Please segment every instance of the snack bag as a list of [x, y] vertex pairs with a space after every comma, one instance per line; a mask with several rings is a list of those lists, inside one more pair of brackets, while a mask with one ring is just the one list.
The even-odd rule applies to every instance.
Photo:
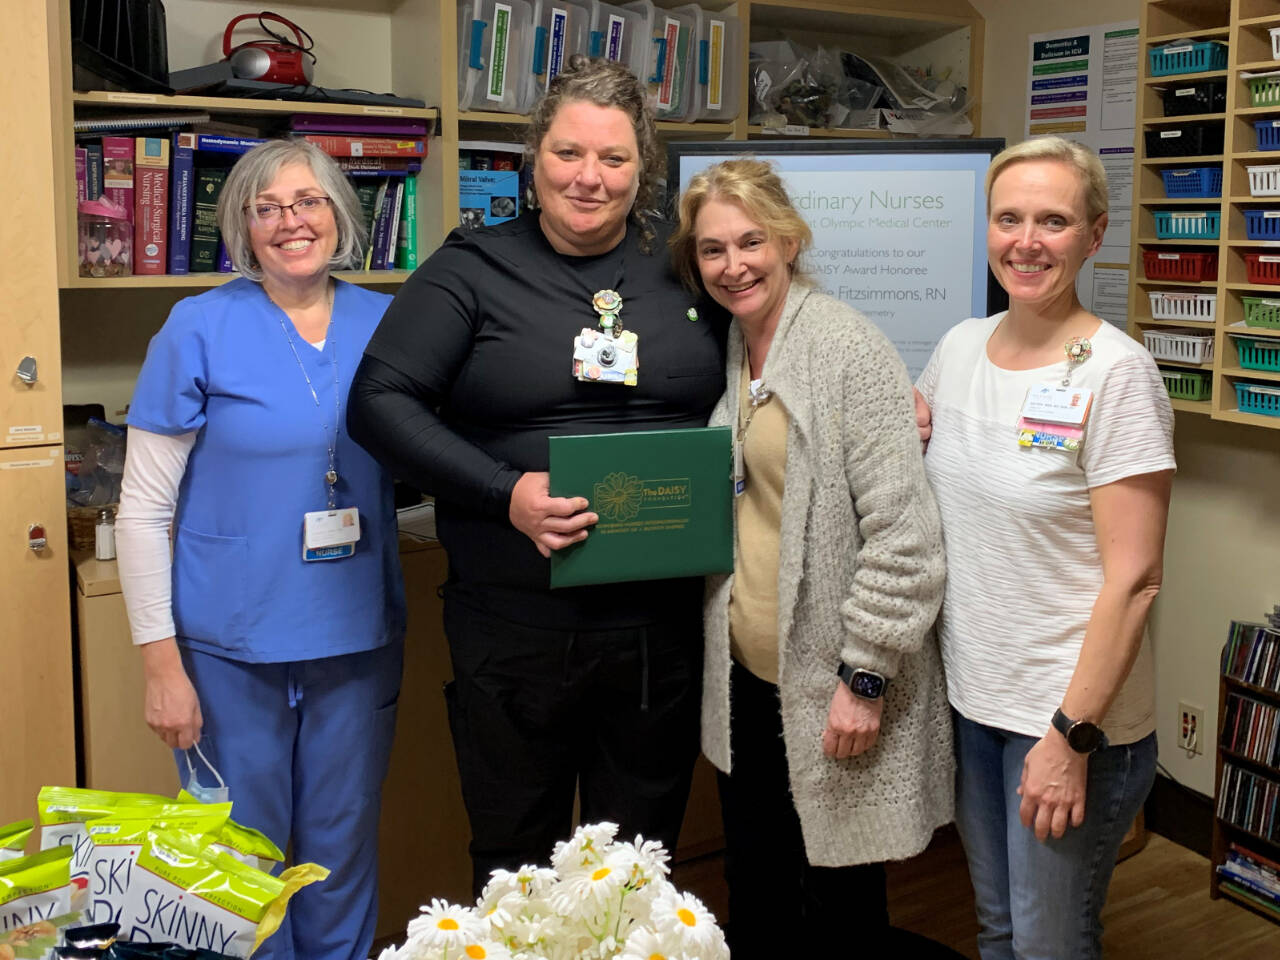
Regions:
[[88, 822], [86, 827], [92, 846], [88, 861], [89, 877], [89, 900], [85, 908], [86, 923], [118, 923], [131, 878], [133, 865], [150, 830], [164, 829], [203, 838], [215, 832], [226, 822], [231, 810], [231, 803], [205, 805], [193, 803], [122, 809], [115, 814]]
[[[284, 853], [262, 832], [229, 819], [219, 829], [209, 834], [213, 846], [246, 864], [272, 874], [283, 863]], [[184, 802], [197, 802], [186, 790], [180, 790], [178, 800]]]
[[33, 820], [27, 819], [0, 827], [0, 862], [18, 858], [24, 856], [25, 845], [28, 837], [34, 828]]
[[71, 912], [70, 849], [59, 848], [0, 863], [0, 957], [4, 960], [42, 960], [50, 955], [58, 940], [60, 928], [76, 921], [79, 915]]
[[328, 876], [329, 870], [311, 863], [292, 867], [277, 878], [244, 864], [227, 854], [201, 846], [191, 839], [168, 831], [151, 831], [139, 854], [121, 915], [121, 937], [127, 941], [170, 941], [187, 948], [211, 950], [234, 957], [247, 957], [280, 926], [290, 897], [300, 888]]
[[63, 787], [48, 786], [41, 788], [37, 799], [38, 813], [41, 826], [41, 850], [47, 850], [57, 846], [72, 847], [71, 878], [74, 887], [71, 908], [77, 910], [87, 908], [89, 878], [88, 863], [92, 848], [85, 826], [86, 822], [110, 815], [121, 808], [161, 805], [176, 805], [174, 801], [166, 797], [148, 794], [122, 793]]
[[169, 943], [158, 943], [146, 944], [120, 941], [115, 943], [104, 952], [102, 960], [233, 960], [226, 955], [203, 949], [189, 949]]

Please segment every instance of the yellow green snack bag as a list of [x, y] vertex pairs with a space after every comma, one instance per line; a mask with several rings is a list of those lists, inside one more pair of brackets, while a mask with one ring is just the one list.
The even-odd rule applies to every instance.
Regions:
[[[262, 832], [228, 819], [222, 827], [208, 835], [213, 846], [250, 866], [272, 873], [280, 866], [284, 858], [283, 852]], [[179, 790], [178, 801], [197, 802], [186, 790]]]
[[92, 846], [88, 862], [89, 882], [89, 899], [84, 911], [86, 924], [118, 922], [133, 871], [133, 865], [150, 831], [164, 829], [203, 839], [214, 833], [226, 822], [231, 810], [231, 803], [205, 805], [192, 802], [188, 804], [124, 808], [117, 813], [88, 822], [86, 827]]
[[170, 798], [151, 794], [125, 793], [53, 786], [42, 787], [37, 798], [38, 815], [41, 826], [41, 849], [46, 850], [58, 846], [72, 847], [71, 877], [73, 885], [72, 909], [80, 910], [87, 906], [89, 877], [88, 862], [92, 849], [85, 826], [86, 822], [112, 814], [122, 808], [177, 804]]
[[0, 862], [23, 857], [27, 839], [34, 828], [33, 820], [26, 819], [0, 827]]
[[0, 863], [0, 956], [7, 958], [41, 958], [47, 956], [58, 941], [60, 927], [78, 920], [78, 913], [71, 911], [70, 849], [59, 848]]
[[277, 877], [246, 865], [229, 855], [200, 845], [189, 838], [166, 831], [151, 831], [138, 857], [121, 916], [121, 940], [149, 942], [168, 941], [193, 949], [207, 949], [234, 957], [247, 957], [280, 926], [290, 898], [304, 886], [327, 877], [329, 870], [314, 864], [297, 865]]

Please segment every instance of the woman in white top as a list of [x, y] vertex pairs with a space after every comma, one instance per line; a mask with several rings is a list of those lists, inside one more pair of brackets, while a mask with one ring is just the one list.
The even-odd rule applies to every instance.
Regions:
[[1158, 371], [1144, 348], [1085, 309], [1075, 293], [1079, 268], [1100, 247], [1108, 218], [1106, 176], [1095, 154], [1062, 138], [1042, 138], [1012, 146], [994, 158], [986, 180], [990, 266], [1011, 300], [1007, 313], [964, 321], [946, 334], [918, 382], [921, 421], [933, 423], [925, 464], [942, 514], [949, 575], [939, 630], [948, 689], [957, 724], [957, 819], [968, 857], [981, 927], [978, 946], [984, 958], [1087, 958], [1101, 956], [1101, 911], [1119, 844], [1152, 784], [1156, 759], [1152, 664], [1144, 622], [1161, 582], [1163, 545], [1173, 469], [1172, 411]]

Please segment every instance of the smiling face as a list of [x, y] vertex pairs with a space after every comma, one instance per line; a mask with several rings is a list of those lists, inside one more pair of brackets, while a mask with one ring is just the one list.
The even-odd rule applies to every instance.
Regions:
[[796, 257], [797, 241], [770, 238], [764, 227], [754, 221], [740, 204], [734, 201], [709, 199], [701, 207], [695, 221], [695, 254], [700, 275], [708, 294], [748, 327], [757, 327], [776, 321], [781, 312], [790, 283], [789, 263]]
[[[250, 208], [246, 213], [252, 249], [267, 282], [295, 284], [326, 273], [337, 246], [338, 232], [331, 203], [301, 217], [289, 210], [283, 210], [278, 218], [271, 222], [259, 220]], [[291, 204], [305, 197], [326, 196], [310, 167], [304, 163], [291, 163], [282, 167], [272, 183], [253, 198], [255, 203]]]
[[577, 101], [567, 103], [558, 110], [539, 146], [534, 171], [534, 182], [541, 211], [540, 223], [544, 233], [557, 252], [581, 256], [608, 252], [625, 236], [625, 225], [639, 186], [639, 149], [630, 117], [621, 109]]
[[1014, 304], [1025, 304], [1045, 313], [1075, 307], [1075, 279], [1084, 261], [1098, 251], [1108, 221], [1105, 213], [1090, 224], [1085, 203], [1085, 186], [1076, 170], [1065, 162], [1054, 160], [1017, 161], [999, 173], [992, 185], [989, 198], [988, 255], [992, 271]]

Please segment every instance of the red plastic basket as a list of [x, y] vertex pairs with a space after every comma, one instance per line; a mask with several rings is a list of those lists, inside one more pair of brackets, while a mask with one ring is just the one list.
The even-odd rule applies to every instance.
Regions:
[[[1159, 251], [1143, 250], [1144, 276], [1150, 280], [1171, 280], [1192, 282], [1211, 281], [1217, 278], [1218, 258], [1216, 253], [1197, 252], [1180, 252], [1174, 253]], [[1280, 283], [1280, 275], [1275, 282]]]
[[1280, 285], [1280, 256], [1255, 253], [1245, 254], [1247, 282], [1251, 284]]

